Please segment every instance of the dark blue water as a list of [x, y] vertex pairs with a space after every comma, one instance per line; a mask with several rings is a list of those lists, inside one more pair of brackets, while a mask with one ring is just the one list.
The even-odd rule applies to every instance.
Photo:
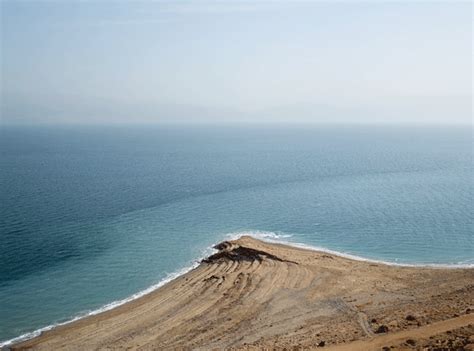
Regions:
[[9, 339], [99, 308], [110, 302], [126, 298], [159, 282], [170, 274], [190, 265], [206, 253], [211, 245], [230, 236], [248, 233], [325, 248], [372, 259], [411, 264], [474, 264], [473, 167], [473, 140], [471, 127], [343, 127], [135, 127], [70, 127], [2, 128], [0, 142], [0, 240], [0, 340]]

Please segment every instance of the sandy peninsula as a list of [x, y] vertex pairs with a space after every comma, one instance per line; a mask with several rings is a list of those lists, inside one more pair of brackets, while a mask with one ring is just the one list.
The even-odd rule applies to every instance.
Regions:
[[46, 332], [36, 338], [11, 346], [13, 350], [33, 349], [38, 350], [242, 350], [314, 350], [474, 350], [474, 269], [444, 269], [403, 267], [353, 260], [325, 253], [263, 242], [250, 237], [243, 237], [237, 240], [222, 243], [217, 246], [218, 252], [204, 260], [197, 268], [176, 279], [150, 294], [112, 310]]

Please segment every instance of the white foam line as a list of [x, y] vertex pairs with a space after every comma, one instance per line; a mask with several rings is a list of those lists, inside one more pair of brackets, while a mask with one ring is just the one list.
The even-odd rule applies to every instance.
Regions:
[[98, 309], [82, 313], [71, 319], [66, 321], [49, 325], [31, 332], [26, 333], [14, 338], [4, 341], [0, 341], [0, 349], [16, 343], [31, 339], [40, 335], [44, 332], [51, 330], [57, 327], [65, 325], [90, 316], [93, 316], [112, 309], [144, 296], [156, 290], [166, 284], [181, 276], [198, 267], [202, 259], [208, 256], [212, 253], [213, 248], [206, 248], [203, 252], [203, 256], [191, 265], [183, 268], [173, 273], [169, 274], [163, 279], [157, 283], [124, 299], [111, 302]]
[[328, 253], [336, 256], [359, 261], [381, 264], [391, 266], [405, 267], [424, 268], [456, 269], [465, 268], [474, 268], [474, 263], [458, 263], [448, 264], [426, 263], [400, 263], [368, 258], [363, 257], [348, 253], [333, 250], [321, 247], [314, 246], [302, 243], [286, 241], [281, 239], [292, 237], [290, 234], [279, 234], [271, 232], [259, 231], [242, 231], [244, 232], [233, 233], [228, 235], [233, 241], [243, 236], [250, 236], [260, 240], [272, 243], [282, 244], [298, 248], [314, 251]]
[[[236, 240], [243, 236], [250, 236], [260, 240], [272, 243], [277, 243], [308, 250], [328, 253], [337, 256], [354, 260], [382, 264], [391, 266], [410, 267], [448, 268], [474, 268], [474, 263], [464, 264], [414, 264], [396, 263], [362, 257], [351, 254], [336, 251], [320, 247], [313, 246], [301, 243], [290, 242], [282, 239], [292, 237], [292, 234], [287, 234], [264, 231], [241, 231], [243, 232], [230, 233], [225, 236], [230, 240]], [[81, 314], [67, 321], [50, 325], [5, 341], [0, 342], [0, 349], [16, 343], [37, 337], [42, 333], [87, 317], [96, 315], [100, 313], [105, 312], [146, 295], [156, 290], [162, 286], [198, 267], [202, 259], [210, 255], [214, 249], [210, 247], [204, 250], [201, 258], [197, 260], [190, 266], [181, 269], [175, 272], [170, 274], [159, 282], [122, 300], [114, 301], [98, 309]]]

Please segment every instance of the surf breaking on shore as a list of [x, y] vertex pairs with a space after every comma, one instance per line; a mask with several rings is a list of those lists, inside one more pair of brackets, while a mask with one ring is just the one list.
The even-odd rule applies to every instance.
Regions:
[[[33, 347], [40, 349], [72, 349], [79, 344], [94, 349], [105, 347], [116, 347], [187, 348], [255, 348], [277, 346], [313, 347], [322, 342], [326, 345], [342, 344], [375, 336], [380, 331], [384, 333], [414, 329], [465, 314], [473, 303], [473, 284], [474, 274], [472, 269], [434, 269], [392, 266], [372, 262], [356, 261], [323, 252], [312, 251], [281, 244], [273, 244], [244, 236], [236, 240], [229, 240], [217, 246], [217, 252], [205, 259], [198, 265], [146, 295], [110, 310], [55, 328], [31, 340], [14, 345], [12, 349]], [[407, 315], [415, 316], [416, 325], [405, 319]]]
[[271, 243], [282, 244], [298, 248], [319, 252], [324, 252], [336, 256], [358, 261], [368, 262], [387, 265], [389, 266], [431, 268], [453, 269], [466, 268], [474, 268], [474, 263], [461, 262], [455, 263], [419, 263], [397, 262], [386, 260], [365, 257], [345, 252], [334, 250], [327, 248], [288, 240], [294, 236], [290, 234], [277, 233], [266, 231], [244, 231], [240, 232], [227, 234], [228, 240], [237, 240], [244, 236], [248, 236], [263, 241]]
[[[214, 245], [203, 250], [203, 254], [190, 265], [169, 274], [157, 283], [126, 298], [119, 300], [113, 301], [95, 310], [82, 312], [68, 320], [52, 324], [24, 334], [14, 338], [0, 342], [0, 347], [4, 347], [29, 340], [55, 328], [69, 324], [113, 309], [140, 298], [153, 292], [166, 284], [198, 267], [199, 263], [211, 254], [215, 253], [217, 245]], [[357, 261], [375, 263], [390, 266], [422, 268], [425, 267], [445, 269], [474, 268], [474, 264], [413, 264], [392, 262], [362, 257], [321, 247], [317, 247], [297, 242], [287, 240], [292, 238], [292, 234], [278, 233], [267, 231], [251, 230], [225, 234], [224, 239], [231, 241], [238, 240], [243, 237], [251, 237], [261, 241], [278, 244], [282, 244], [293, 247], [308, 250], [327, 253], [332, 255]]]

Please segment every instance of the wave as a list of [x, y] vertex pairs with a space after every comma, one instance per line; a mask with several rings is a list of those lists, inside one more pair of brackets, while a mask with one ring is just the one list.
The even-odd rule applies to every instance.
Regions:
[[327, 248], [296, 242], [284, 240], [284, 239], [293, 237], [293, 235], [279, 232], [255, 231], [243, 231], [241, 232], [231, 233], [226, 235], [232, 240], [235, 240], [243, 236], [250, 236], [260, 240], [272, 243], [277, 243], [308, 250], [328, 253], [336, 256], [358, 261], [374, 263], [392, 266], [404, 267], [433, 268], [451, 269], [468, 268], [474, 268], [474, 259], [469, 260], [456, 263], [447, 264], [429, 263], [404, 263], [387, 261], [359, 256], [349, 253], [333, 250]]
[[282, 242], [281, 240], [285, 238], [289, 238], [293, 236], [292, 234], [287, 234], [279, 232], [264, 231], [256, 230], [251, 230], [247, 231], [242, 231], [229, 233], [224, 236], [230, 240], [236, 240], [244, 236], [250, 236], [254, 238], [269, 242]]
[[[112, 309], [144, 296], [156, 290], [164, 285], [196, 268], [199, 264], [201, 260], [197, 260], [191, 265], [183, 268], [173, 273], [168, 274], [166, 277], [157, 283], [124, 299], [114, 301], [95, 310], [84, 312], [79, 314], [73, 318], [63, 322], [55, 323], [31, 332], [26, 333], [14, 338], [0, 342], [0, 348], [1, 348], [20, 342], [31, 339], [40, 335], [44, 332], [48, 331], [60, 326], [65, 325], [90, 316], [93, 316]], [[201, 259], [208, 256], [207, 249], [205, 254]]]
[[[277, 243], [308, 250], [328, 253], [337, 256], [355, 260], [387, 265], [392, 266], [409, 267], [449, 268], [474, 268], [474, 262], [471, 260], [454, 264], [422, 264], [398, 263], [363, 257], [348, 253], [333, 250], [321, 247], [285, 240], [293, 237], [294, 235], [280, 232], [252, 230], [229, 233], [225, 234], [219, 241], [226, 240], [236, 240], [244, 236], [248, 236], [271, 243]], [[157, 283], [122, 300], [117, 300], [105, 305], [98, 309], [81, 313], [73, 318], [64, 322], [56, 323], [47, 326], [21, 335], [12, 339], [0, 342], [0, 348], [4, 347], [39, 336], [43, 332], [51, 330], [59, 326], [65, 325], [90, 316], [93, 316], [112, 309], [151, 293], [164, 285], [198, 267], [202, 259], [216, 251], [213, 247], [204, 248], [200, 257], [192, 264], [167, 275], [166, 277]]]

